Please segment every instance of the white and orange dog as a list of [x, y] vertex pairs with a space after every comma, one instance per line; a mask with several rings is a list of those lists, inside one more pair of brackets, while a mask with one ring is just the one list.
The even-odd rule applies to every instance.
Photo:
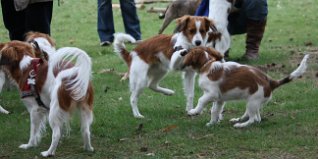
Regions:
[[234, 127], [241, 128], [261, 121], [260, 110], [264, 104], [268, 102], [271, 98], [273, 91], [280, 86], [289, 82], [296, 78], [300, 77], [306, 70], [307, 66], [307, 62], [309, 55], [305, 55], [298, 68], [285, 78], [280, 80], [274, 80], [258, 69], [254, 67], [246, 65], [242, 65], [235, 62], [225, 62], [223, 63], [217, 60], [218, 57], [209, 56], [205, 50], [201, 48], [195, 48], [188, 51], [184, 50], [181, 50], [174, 53], [171, 60], [171, 68], [179, 70], [187, 67], [191, 67], [199, 73], [199, 85], [204, 94], [199, 99], [196, 107], [188, 112], [189, 115], [196, 115], [202, 113], [203, 107], [209, 103], [214, 102], [211, 111], [211, 121], [207, 123], [207, 127], [219, 122], [222, 116], [221, 113], [225, 104], [225, 101], [234, 100], [239, 100], [243, 99], [247, 100], [246, 110], [243, 116], [239, 118], [234, 118], [229, 121], [235, 123]]
[[[139, 43], [137, 47], [133, 51], [129, 52], [125, 48], [124, 42], [128, 41], [132, 42], [136, 41], [131, 36], [119, 33], [120, 34], [115, 34], [114, 47], [115, 50], [123, 60], [127, 63], [129, 71], [129, 82], [131, 94], [130, 101], [134, 117], [139, 118], [143, 118], [143, 115], [141, 115], [137, 106], [138, 98], [144, 88], [148, 87], [154, 91], [162, 93], [166, 95], [170, 95], [174, 94], [174, 91], [159, 86], [159, 83], [169, 70], [170, 61], [171, 57], [174, 52], [174, 46], [175, 42], [174, 35], [158, 35]], [[177, 34], [182, 34], [183, 36], [182, 44], [187, 48], [191, 48], [197, 46], [205, 46], [208, 39], [208, 33], [211, 28], [215, 28], [213, 21], [212, 21], [205, 17], [185, 16], [184, 17], [177, 19]], [[184, 79], [185, 92], [187, 97], [187, 111], [193, 108], [194, 77], [195, 73], [192, 69], [191, 71], [186, 71]]]
[[[38, 58], [42, 58], [43, 55], [44, 57], [44, 58], [48, 59], [48, 54], [51, 54], [55, 52], [56, 51], [55, 47], [55, 43], [54, 41], [49, 35], [37, 32], [29, 32], [26, 35], [26, 37], [25, 41], [30, 43], [35, 49], [35, 56]], [[6, 78], [5, 74], [1, 68], [0, 71], [0, 92], [2, 92], [2, 89], [5, 84], [6, 80]], [[0, 107], [0, 113], [9, 114], [9, 111], [5, 110], [1, 105]], [[5, 44], [0, 44], [0, 45], [4, 45]], [[1, 47], [3, 47], [4, 46], [0, 46]]]
[[[4, 43], [0, 49], [0, 64], [5, 72], [17, 85], [20, 91], [22, 100], [30, 114], [30, 137], [28, 143], [20, 145], [20, 148], [26, 149], [37, 146], [41, 139], [42, 133], [45, 127], [45, 122], [47, 118], [53, 132], [51, 145], [49, 149], [40, 154], [45, 157], [54, 155], [60, 139], [63, 125], [68, 123], [72, 111], [77, 107], [81, 113], [81, 128], [84, 141], [84, 148], [89, 151], [93, 151], [90, 138], [90, 126], [93, 120], [93, 89], [90, 81], [91, 75], [91, 59], [84, 51], [77, 48], [68, 47], [62, 48], [49, 55], [49, 61], [35, 57], [35, 50], [30, 43], [15, 41]], [[43, 38], [42, 41], [48, 41]]]

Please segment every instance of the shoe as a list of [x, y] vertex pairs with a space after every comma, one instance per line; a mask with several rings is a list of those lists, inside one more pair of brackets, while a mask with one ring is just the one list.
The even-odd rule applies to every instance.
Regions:
[[111, 45], [111, 42], [109, 41], [104, 41], [100, 43], [100, 46], [107, 46]]

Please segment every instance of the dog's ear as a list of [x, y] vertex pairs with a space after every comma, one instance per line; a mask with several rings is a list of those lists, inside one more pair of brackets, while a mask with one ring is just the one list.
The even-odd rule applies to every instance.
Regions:
[[13, 62], [17, 60], [17, 55], [16, 51], [17, 52], [14, 47], [3, 46], [3, 47], [0, 52], [1, 56], [0, 54], [0, 65], [9, 65], [15, 63]]
[[220, 40], [222, 35], [220, 32], [212, 32], [214, 31], [208, 33], [208, 42], [217, 41], [215, 40]]
[[222, 61], [224, 57], [221, 53], [216, 50], [212, 48], [207, 47], [206, 50], [206, 51], [209, 55], [214, 57], [217, 61]]
[[185, 27], [186, 29], [188, 23], [190, 19], [190, 16], [188, 15], [186, 15], [180, 18], [176, 19], [176, 23], [177, 23], [176, 27], [174, 31], [174, 33], [180, 32], [184, 30], [185, 30]]

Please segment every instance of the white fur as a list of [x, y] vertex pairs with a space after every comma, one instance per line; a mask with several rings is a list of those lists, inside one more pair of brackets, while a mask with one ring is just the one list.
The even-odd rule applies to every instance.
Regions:
[[[228, 14], [229, 16], [228, 10], [231, 9], [231, 3], [226, 0], [210, 0], [209, 3], [209, 19], [212, 19], [215, 23], [217, 29], [221, 34], [221, 39], [216, 41], [215, 44], [215, 49], [221, 53], [223, 54], [229, 49], [231, 44], [231, 40], [230, 35], [227, 29], [228, 23]], [[213, 43], [211, 43], [207, 45], [210, 47], [214, 46], [213, 45]]]
[[31, 62], [33, 58], [29, 57], [31, 56], [24, 55], [23, 59], [20, 61], [19, 65], [21, 70], [23, 70], [27, 67], [28, 67]]
[[[125, 42], [128, 42], [135, 43], [136, 41], [131, 35], [122, 33], [116, 33], [113, 35], [117, 38], [114, 39], [113, 47], [114, 45], [114, 50], [116, 53], [120, 53], [120, 52], [124, 47], [125, 49]], [[119, 56], [121, 57], [120, 54]]]
[[290, 74], [290, 78], [292, 79], [300, 77], [305, 72], [307, 68], [307, 61], [309, 57], [309, 54], [306, 54], [302, 60], [298, 68]]
[[38, 37], [34, 39], [38, 44], [40, 48], [43, 51], [47, 53], [48, 53], [49, 56], [55, 53], [56, 51], [55, 47], [51, 45], [47, 39], [43, 37]]

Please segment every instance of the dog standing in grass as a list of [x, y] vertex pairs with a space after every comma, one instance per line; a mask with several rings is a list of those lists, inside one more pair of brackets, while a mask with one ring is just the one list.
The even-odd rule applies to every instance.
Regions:
[[213, 106], [211, 110], [211, 120], [206, 124], [209, 126], [216, 124], [221, 120], [222, 116], [221, 114], [226, 101], [243, 99], [247, 100], [246, 112], [239, 118], [234, 118], [229, 121], [235, 123], [234, 127], [239, 128], [245, 127], [257, 122], [261, 122], [260, 110], [264, 104], [270, 100], [272, 96], [272, 92], [279, 87], [303, 75], [307, 67], [307, 61], [310, 55], [305, 55], [297, 69], [288, 76], [280, 80], [274, 80], [258, 69], [254, 67], [233, 62], [225, 62], [223, 63], [217, 60], [219, 57], [208, 56], [208, 54], [203, 48], [193, 48], [188, 51], [186, 50], [181, 50], [174, 53], [171, 59], [171, 68], [179, 70], [188, 67], [192, 67], [199, 75], [199, 85], [204, 94], [199, 99], [196, 107], [188, 112], [189, 115], [197, 115], [201, 113], [203, 109], [203, 107], [209, 103], [213, 102]]
[[52, 130], [52, 141], [49, 149], [40, 154], [45, 157], [54, 155], [61, 136], [61, 131], [64, 124], [68, 125], [69, 120], [72, 111], [76, 108], [80, 109], [81, 117], [81, 127], [84, 143], [85, 150], [92, 151], [95, 149], [91, 146], [90, 131], [90, 126], [93, 120], [93, 89], [90, 81], [91, 73], [91, 60], [86, 52], [77, 48], [67, 47], [59, 49], [53, 54], [49, 54], [49, 61], [35, 57], [35, 47], [29, 43], [17, 41], [13, 41], [5, 44], [0, 48], [0, 64], [3, 68], [5, 72], [17, 85], [21, 94], [21, 98], [27, 109], [30, 114], [30, 137], [28, 143], [20, 145], [20, 148], [25, 149], [38, 146], [40, 142], [47, 117]]

